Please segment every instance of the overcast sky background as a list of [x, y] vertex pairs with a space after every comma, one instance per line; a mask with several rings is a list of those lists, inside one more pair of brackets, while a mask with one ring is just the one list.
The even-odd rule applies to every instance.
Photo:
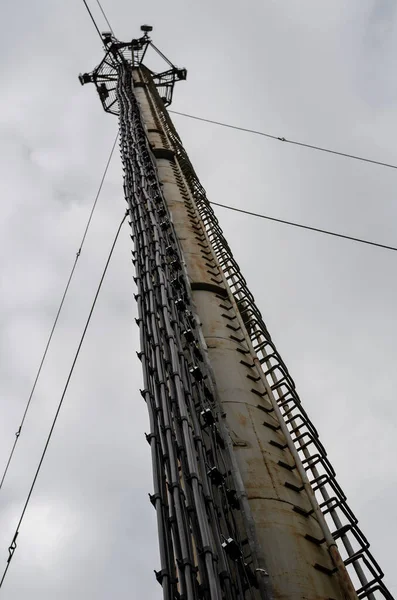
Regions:
[[[93, 87], [80, 87], [77, 73], [92, 70], [102, 59], [102, 47], [82, 1], [14, 0], [2, 6], [0, 125], [0, 465], [6, 462], [117, 128], [117, 118], [105, 114]], [[159, 1], [102, 0], [116, 34], [122, 41], [138, 36], [141, 23], [154, 25], [153, 41], [176, 65], [188, 68], [188, 79], [175, 89], [173, 109], [397, 164], [395, 133], [397, 122], [397, 6], [393, 0], [274, 1]], [[317, 427], [346, 494], [393, 593], [397, 594], [395, 558], [397, 483], [396, 254], [220, 210], [216, 212], [275, 341], [295, 379], [305, 407]], [[146, 495], [152, 491], [150, 452], [143, 433], [148, 430], [146, 408], [138, 390], [141, 385], [132, 264], [129, 231], [123, 228], [64, 406], [18, 539], [18, 547], [0, 595], [1, 600], [99, 600], [162, 597], [152, 572], [159, 567], [155, 515]], [[175, 116], [174, 121], [211, 200], [397, 246], [397, 171], [298, 148]], [[125, 210], [119, 158], [115, 156], [8, 477], [0, 494], [0, 567], [5, 566], [11, 540], [36, 467], [114, 234]], [[90, 1], [101, 30], [108, 30], [94, 1]]]

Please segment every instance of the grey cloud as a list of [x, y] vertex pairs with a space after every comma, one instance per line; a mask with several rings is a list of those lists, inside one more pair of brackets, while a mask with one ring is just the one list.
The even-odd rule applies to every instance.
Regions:
[[[92, 69], [101, 59], [101, 45], [82, 4], [17, 1], [4, 8], [8, 24], [0, 41], [2, 86], [0, 118], [0, 288], [0, 456], [4, 462], [19, 422], [117, 127], [117, 120], [103, 113], [94, 89], [80, 87], [77, 74]], [[394, 592], [397, 584], [394, 572], [396, 479], [396, 403], [396, 256], [218, 210], [218, 216], [272, 334], [297, 383], [304, 405], [314, 420], [344, 488]], [[386, 3], [377, 3], [384, 13], [373, 16], [373, 2], [306, 3], [249, 1], [242, 4], [151, 0], [141, 5], [121, 0], [103, 4], [120, 39], [134, 37], [143, 21], [154, 25], [154, 42], [178, 65], [188, 67], [188, 79], [175, 90], [175, 109], [395, 162], [394, 131], [397, 124], [393, 34], [379, 46], [369, 41], [370, 19], [394, 30], [395, 15]], [[146, 408], [138, 390], [142, 386], [139, 361], [129, 235], [126, 227], [118, 244], [83, 350], [18, 540], [18, 547], [1, 593], [4, 600], [53, 599], [161, 598], [152, 570], [158, 568], [155, 515], [147, 494], [152, 491], [150, 454], [143, 432], [148, 430]], [[210, 199], [389, 243], [396, 244], [396, 173], [286, 146], [237, 132], [174, 118]], [[6, 485], [0, 492], [0, 564], [5, 565], [9, 545], [113, 237], [124, 210], [120, 166], [117, 158], [112, 164], [70, 292]], [[107, 28], [95, 11], [102, 30]]]

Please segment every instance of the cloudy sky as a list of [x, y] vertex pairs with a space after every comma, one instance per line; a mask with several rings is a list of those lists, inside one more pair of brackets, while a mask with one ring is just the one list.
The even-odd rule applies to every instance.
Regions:
[[[117, 130], [117, 118], [104, 114], [93, 87], [81, 87], [76, 75], [94, 67], [102, 58], [101, 44], [81, 1], [14, 0], [2, 6], [0, 125], [0, 286], [0, 462], [4, 465], [19, 424], [57, 307], [79, 244], [96, 190]], [[154, 26], [153, 41], [179, 66], [188, 67], [188, 80], [177, 87], [173, 109], [397, 164], [395, 133], [397, 125], [397, 14], [394, 0], [275, 1], [182, 0], [133, 2], [126, 0], [102, 0], [117, 36], [124, 41], [139, 35], [139, 26], [146, 22]], [[395, 555], [397, 485], [396, 452], [397, 254], [298, 230], [218, 209], [217, 214], [275, 341], [297, 383], [304, 405], [316, 424], [341, 483], [393, 591], [397, 595]], [[18, 547], [0, 594], [1, 600], [36, 600], [161, 598], [161, 590], [152, 573], [158, 567], [156, 519], [147, 494], [152, 491], [146, 408], [139, 393], [140, 376], [129, 232], [123, 228], [62, 412], [18, 539]], [[298, 148], [237, 131], [223, 129], [175, 116], [174, 120], [211, 200], [397, 246], [397, 171]], [[6, 565], [7, 553], [112, 240], [124, 210], [119, 159], [115, 156], [6, 483], [0, 493], [0, 567]], [[101, 30], [108, 29], [94, 1], [90, 1]]]

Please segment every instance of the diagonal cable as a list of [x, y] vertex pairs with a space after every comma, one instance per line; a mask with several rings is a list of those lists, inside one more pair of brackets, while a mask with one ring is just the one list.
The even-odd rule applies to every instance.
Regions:
[[96, 0], [102, 14], [113, 36], [114, 36], [114, 32], [112, 27], [104, 10], [100, 1], [101, 0]]
[[171, 113], [188, 118], [228, 128], [258, 135], [283, 142], [331, 154], [368, 163], [374, 164], [388, 168], [397, 169], [397, 165], [375, 160], [360, 156], [342, 152], [327, 148], [287, 139], [284, 137], [274, 135], [264, 132], [232, 125], [226, 123], [208, 119], [181, 112], [172, 110], [167, 111]]
[[86, 1], [87, 0], [83, 0], [83, 2], [85, 6], [93, 24], [101, 40], [102, 43], [103, 41], [102, 36], [94, 17]]
[[210, 204], [229, 210], [260, 218], [287, 225], [328, 235], [353, 241], [393, 251], [397, 251], [397, 247], [386, 245], [368, 240], [334, 232], [294, 222], [272, 217], [266, 215], [245, 210], [215, 202], [210, 202]]
[[128, 210], [124, 216], [119, 225], [104, 268], [102, 274], [93, 302], [74, 357], [54, 418], [36, 471], [18, 522], [11, 544], [8, 549], [9, 554], [6, 565], [0, 583], [0, 589], [8, 572], [8, 570], [12, 559], [17, 546], [16, 541], [19, 534], [19, 530], [25, 515], [29, 503], [39, 474], [53, 433], [65, 396], [77, 362], [91, 319], [110, 261], [122, 227], [128, 214]]
[[53, 337], [68, 291], [75, 272], [76, 266], [82, 251], [93, 216], [108, 170], [118, 138], [118, 132], [116, 137], [106, 164], [94, 202], [83, 234], [82, 239], [73, 264], [57, 313], [48, 338], [30, 394], [25, 408], [19, 428], [15, 435], [15, 439], [8, 458], [0, 483], [0, 490], [1, 490], [17, 445], [34, 393]]

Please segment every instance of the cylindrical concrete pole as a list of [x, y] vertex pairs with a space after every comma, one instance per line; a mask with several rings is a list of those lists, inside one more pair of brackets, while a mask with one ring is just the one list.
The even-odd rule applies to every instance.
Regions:
[[[105, 57], [92, 72], [79, 76], [80, 83], [94, 82], [105, 111], [119, 117], [120, 148], [124, 175], [124, 189], [132, 232], [138, 317], [144, 389], [140, 390], [148, 409], [151, 430], [146, 436], [152, 454], [154, 493], [149, 497], [156, 511], [159, 533], [160, 569], [156, 574], [166, 600], [345, 600], [393, 598], [383, 582], [383, 572], [370, 551], [368, 541], [360, 529], [315, 428], [303, 406], [290, 373], [272, 339], [165, 106], [171, 103], [175, 81], [186, 79], [186, 70], [175, 67], [153, 44], [148, 34], [152, 27], [144, 25], [142, 38], [122, 43], [111, 34], [103, 34]], [[142, 64], [151, 46], [167, 62], [166, 70], [156, 74]]]
[[134, 92], [138, 101], [164, 194], [183, 256], [193, 299], [223, 416], [224, 425], [229, 435], [242, 486], [240, 493], [248, 502], [247, 517], [254, 525], [254, 537], [258, 546], [257, 550], [267, 569], [257, 569], [257, 576], [269, 581], [273, 596], [276, 600], [330, 600], [355, 599], [357, 596], [315, 497], [287, 427], [284, 423], [272, 391], [267, 382], [250, 340], [245, 321], [229, 287], [225, 271], [220, 265], [186, 179], [159, 117], [157, 107], [160, 99], [153, 96], [158, 92], [146, 84], [145, 72], [140, 69], [134, 71]]

